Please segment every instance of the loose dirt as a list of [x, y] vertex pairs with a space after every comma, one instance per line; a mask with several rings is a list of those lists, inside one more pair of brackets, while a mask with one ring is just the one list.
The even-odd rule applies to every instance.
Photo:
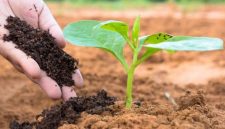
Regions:
[[58, 47], [52, 35], [47, 31], [43, 31], [39, 29], [36, 29], [29, 25], [24, 21], [21, 21], [19, 18], [10, 16], [6, 19], [8, 24], [4, 26], [9, 32], [9, 35], [4, 35], [3, 40], [6, 41], [11, 41], [17, 45], [16, 47], [24, 52], [29, 56], [35, 60], [39, 65], [42, 70], [46, 71], [47, 75], [57, 82], [59, 86], [66, 85], [66, 86], [70, 86], [74, 85], [74, 82], [72, 78], [72, 75], [77, 68], [78, 62], [73, 58]]
[[110, 111], [107, 107], [108, 106], [113, 105], [116, 99], [113, 97], [108, 97], [106, 92], [103, 90], [97, 94], [97, 96], [84, 97], [80, 97], [72, 98], [66, 102], [53, 106], [49, 109], [44, 110], [41, 114], [36, 117], [37, 120], [33, 122], [29, 123], [30, 122], [17, 123], [19, 122], [14, 121], [10, 124], [10, 128], [13, 129], [31, 129], [34, 127], [37, 129], [57, 129], [58, 127], [64, 123], [73, 124], [77, 121], [75, 120], [80, 117], [80, 113], [85, 111], [90, 114], [100, 114], [105, 111], [109, 110]]
[[[172, 55], [164, 52], [158, 53], [138, 68], [135, 75], [133, 94], [135, 103], [130, 111], [124, 108], [125, 86], [126, 77], [120, 65], [113, 56], [101, 50], [91, 48], [73, 47], [69, 44], [65, 50], [71, 55], [80, 59], [80, 69], [85, 80], [84, 87], [75, 89], [79, 96], [89, 96], [94, 95], [102, 89], [106, 90], [110, 96], [114, 96], [118, 98], [115, 105], [109, 107], [112, 111], [106, 111], [100, 114], [90, 114], [86, 112], [82, 112], [74, 124], [62, 123], [61, 129], [72, 129], [89, 128], [93, 129], [102, 128], [108, 128], [129, 129], [133, 128], [146, 129], [225, 129], [225, 66], [225, 51], [207, 52], [178, 52]], [[0, 58], [0, 86], [5, 88], [0, 91], [0, 111], [0, 125], [3, 129], [7, 129], [11, 120], [30, 121], [35, 121], [35, 116], [48, 107], [57, 103], [52, 101], [41, 91], [39, 87], [31, 82], [25, 77], [17, 72], [11, 65], [2, 58]], [[225, 41], [225, 31], [223, 27], [225, 22], [223, 19], [205, 19], [204, 16], [193, 19], [190, 17], [186, 18], [184, 15], [181, 19], [176, 19], [169, 17], [146, 17], [141, 20], [142, 35], [158, 32], [165, 32], [176, 35], [212, 36], [221, 38]], [[55, 15], [59, 24], [63, 27], [70, 22], [83, 19], [107, 20], [112, 18], [109, 12], [104, 18], [101, 14], [93, 16], [87, 15], [72, 15], [68, 16], [61, 13]], [[133, 18], [127, 17], [125, 13], [120, 13], [113, 18], [127, 22], [132, 22]], [[176, 104], [172, 103], [165, 93], [169, 93], [171, 98], [175, 100]], [[125, 50], [125, 53], [130, 60], [131, 55], [130, 51]], [[70, 10], [75, 14], [79, 14], [79, 10]], [[53, 6], [52, 10], [57, 10]]]

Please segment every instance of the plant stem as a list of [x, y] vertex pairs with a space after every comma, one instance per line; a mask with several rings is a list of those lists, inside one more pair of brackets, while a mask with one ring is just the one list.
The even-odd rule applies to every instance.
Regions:
[[128, 70], [127, 74], [128, 74], [127, 78], [127, 82], [126, 97], [126, 108], [130, 109], [132, 105], [132, 93], [133, 85], [134, 73], [137, 66], [143, 62], [152, 55], [158, 51], [160, 50], [149, 50], [144, 53], [141, 59], [138, 60], [138, 52], [139, 54], [138, 48], [134, 50], [132, 63], [129, 69]]
[[138, 52], [136, 49], [134, 52], [133, 59], [132, 63], [128, 71], [127, 79], [127, 83], [126, 96], [126, 108], [130, 109], [132, 105], [132, 94], [133, 84], [134, 74], [136, 67], [136, 65], [135, 65], [137, 61], [138, 56]]
[[133, 83], [134, 75], [135, 67], [131, 66], [128, 72], [127, 81], [126, 97], [126, 108], [131, 108], [132, 104], [132, 95]]

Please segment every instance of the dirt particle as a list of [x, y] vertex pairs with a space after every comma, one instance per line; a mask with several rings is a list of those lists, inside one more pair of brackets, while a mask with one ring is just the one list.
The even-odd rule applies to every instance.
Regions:
[[141, 106], [141, 104], [143, 103], [139, 100], [138, 100], [133, 103], [139, 107]]
[[36, 5], [35, 4], [33, 5], [36, 12], [38, 13], [38, 11]]

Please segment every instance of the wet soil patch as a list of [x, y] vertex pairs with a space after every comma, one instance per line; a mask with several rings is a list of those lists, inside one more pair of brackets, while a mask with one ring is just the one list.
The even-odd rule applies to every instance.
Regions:
[[86, 112], [90, 114], [100, 114], [105, 111], [109, 111], [112, 110], [106, 106], [108, 106], [113, 105], [116, 100], [115, 97], [111, 97], [106, 94], [108, 93], [103, 90], [99, 92], [98, 92], [96, 96], [82, 97], [71, 98], [69, 101], [53, 106], [49, 109], [44, 110], [41, 114], [37, 116], [36, 121], [31, 123], [27, 122], [20, 123], [16, 121], [11, 122], [10, 127], [12, 129], [31, 129], [34, 127], [37, 129], [56, 129], [60, 126], [65, 123], [70, 124], [74, 124], [79, 117], [80, 117], [80, 113], [85, 111]]
[[39, 29], [36, 29], [29, 25], [24, 21], [23, 21], [16, 17], [9, 16], [7, 19], [8, 24], [4, 26], [9, 32], [9, 35], [4, 35], [3, 40], [6, 41], [11, 41], [16, 44], [16, 47], [24, 52], [29, 56], [33, 58], [39, 65], [41, 69], [45, 71], [49, 77], [50, 77], [57, 82], [59, 86], [66, 85], [66, 86], [70, 86], [74, 85], [74, 80], [73, 82], [72, 76], [78, 64], [77, 60], [76, 60], [66, 53], [60, 48], [57, 45], [55, 39], [48, 31], [44, 31]]

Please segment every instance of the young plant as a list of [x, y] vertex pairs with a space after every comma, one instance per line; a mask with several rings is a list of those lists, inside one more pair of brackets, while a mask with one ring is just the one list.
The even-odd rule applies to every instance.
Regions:
[[[119, 60], [123, 67], [127, 75], [126, 101], [126, 107], [131, 109], [132, 103], [132, 90], [134, 74], [136, 68], [147, 59], [154, 54], [162, 50], [171, 51], [205, 51], [218, 50], [223, 49], [223, 40], [216, 38], [202, 37], [180, 36], [174, 36], [164, 33], [158, 33], [150, 35], [139, 37], [140, 33], [140, 17], [137, 17], [133, 25], [132, 32], [131, 36], [129, 36], [129, 27], [126, 23], [119, 21], [112, 20], [103, 22], [91, 20], [86, 20], [80, 21], [67, 25], [64, 29], [64, 33], [66, 40], [73, 44], [78, 46], [93, 47], [100, 48], [107, 51], [111, 53]], [[123, 49], [127, 42], [132, 51], [133, 55], [132, 62], [128, 64], [123, 54]], [[143, 55], [139, 53], [142, 51]]]

